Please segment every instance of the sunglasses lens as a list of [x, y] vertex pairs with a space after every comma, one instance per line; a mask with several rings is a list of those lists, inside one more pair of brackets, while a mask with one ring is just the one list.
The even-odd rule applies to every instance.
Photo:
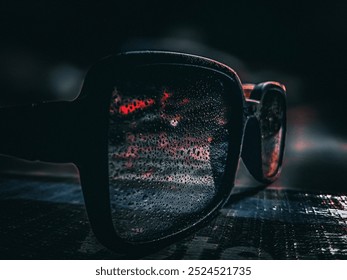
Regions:
[[221, 200], [222, 186], [222, 178], [225, 169], [229, 137], [227, 116], [230, 105], [224, 99], [225, 94], [224, 77], [210, 70], [190, 66], [149, 65], [130, 69], [115, 83], [110, 104], [109, 147], [109, 179], [111, 203], [114, 227], [120, 237], [131, 242], [144, 242], [160, 239], [182, 231], [193, 225], [211, 212]]
[[276, 91], [270, 91], [266, 92], [262, 100], [262, 105], [260, 119], [260, 123], [262, 142], [262, 164], [263, 172], [265, 177], [270, 177], [275, 175], [278, 171], [280, 164], [281, 158], [282, 158], [284, 139], [283, 139], [285, 131], [285, 101], [284, 97]]

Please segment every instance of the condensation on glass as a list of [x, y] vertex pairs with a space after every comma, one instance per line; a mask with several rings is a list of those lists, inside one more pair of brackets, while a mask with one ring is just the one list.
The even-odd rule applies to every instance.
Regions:
[[109, 136], [109, 177], [113, 223], [117, 233], [124, 239], [135, 242], [140, 242], [158, 239], [176, 233], [197, 222], [213, 208], [221, 185], [225, 167], [228, 148], [228, 128], [227, 112], [232, 108], [226, 108], [224, 83], [220, 77], [205, 70], [199, 70], [186, 66], [171, 68], [161, 66], [159, 72], [155, 66], [137, 67], [126, 73], [122, 79], [114, 85], [109, 113], [110, 117]]

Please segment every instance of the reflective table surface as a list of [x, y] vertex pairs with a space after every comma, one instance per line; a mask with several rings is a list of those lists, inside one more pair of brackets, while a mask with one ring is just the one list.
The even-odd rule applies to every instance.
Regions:
[[[153, 254], [144, 255], [143, 259], [347, 259], [347, 139], [334, 133], [320, 121], [318, 113], [309, 107], [296, 107], [289, 110], [288, 138], [284, 166], [280, 179], [268, 187], [260, 186], [250, 178], [241, 163], [233, 194], [218, 216], [206, 226], [195, 233]], [[110, 251], [98, 243], [90, 229], [84, 207], [83, 199], [76, 171], [72, 166], [60, 166], [26, 163], [7, 158], [0, 158], [0, 164], [3, 173], [0, 178], [0, 259], [124, 259], [124, 257]]]

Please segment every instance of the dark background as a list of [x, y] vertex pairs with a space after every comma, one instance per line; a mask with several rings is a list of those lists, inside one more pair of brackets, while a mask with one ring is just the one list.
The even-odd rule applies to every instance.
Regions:
[[[258, 71], [271, 70], [298, 78], [300, 82], [300, 94], [289, 88], [289, 102], [291, 95], [296, 97], [292, 101], [314, 105], [334, 129], [344, 134], [344, 129], [339, 124], [347, 119], [344, 115], [346, 66], [347, 8], [347, 1], [219, 1], [133, 1], [96, 1], [92, 3], [85, 1], [42, 1], [2, 1], [0, 22], [1, 42], [0, 46], [2, 98], [18, 99], [19, 94], [25, 95], [23, 100], [54, 93], [54, 88], [49, 85], [49, 74], [56, 69], [62, 76], [64, 72], [77, 75], [76, 69], [83, 72], [99, 58], [122, 50], [150, 48], [163, 48], [155, 40], [169, 38], [181, 40], [181, 44], [165, 44], [166, 49], [179, 50], [186, 40], [229, 54], [243, 61], [250, 71]], [[202, 53], [201, 48], [195, 47], [192, 51]]]
[[[191, 241], [200, 241], [198, 248], [210, 248], [215, 233], [215, 245], [225, 249], [228, 245], [221, 242], [220, 236], [234, 246], [252, 246], [258, 248], [252, 258], [263, 258], [261, 249], [270, 252], [273, 258], [347, 258], [346, 232], [347, 146], [346, 111], [347, 97], [346, 90], [347, 66], [346, 44], [347, 32], [347, 2], [343, 0], [333, 1], [194, 1], [110, 1], [106, 2], [68, 1], [2, 1], [0, 5], [0, 106], [44, 100], [62, 99], [71, 100], [76, 97], [88, 67], [100, 58], [120, 51], [149, 49], [182, 51], [214, 58], [231, 66], [244, 82], [280, 81], [286, 85], [288, 94], [288, 138], [283, 170], [280, 179], [267, 189], [230, 206], [231, 215], [214, 222], [223, 230], [214, 233], [213, 224]], [[81, 201], [76, 169], [36, 164], [34, 168], [36, 177], [49, 174], [59, 175], [64, 179], [74, 172], [74, 188], [46, 183], [2, 181], [3, 196], [0, 235], [5, 242], [1, 246], [2, 258], [114, 258], [98, 248], [95, 241], [80, 241], [89, 227], [83, 209], [71, 210], [71, 192], [79, 194], [77, 201]], [[30, 169], [26, 163], [0, 157], [0, 166], [3, 173]], [[56, 232], [44, 245], [39, 241], [42, 231]], [[86, 244], [88, 250], [79, 256], [73, 248], [81, 243]], [[65, 227], [60, 226], [63, 209], [70, 215]], [[43, 212], [56, 207], [60, 210], [32, 221], [32, 217], [40, 217]], [[210, 251], [209, 258], [224, 258], [218, 250]], [[202, 258], [199, 254], [189, 255], [187, 250], [181, 257]], [[240, 247], [235, 257], [239, 259], [246, 249]], [[68, 202], [67, 206], [55, 206], [57, 202]], [[236, 186], [248, 185], [239, 179]], [[243, 216], [245, 209], [249, 210], [246, 221]], [[67, 194], [55, 197], [62, 189]], [[49, 201], [42, 205], [36, 201]], [[229, 234], [228, 230], [235, 230], [235, 234]], [[12, 203], [13, 195], [18, 204]], [[26, 204], [26, 199], [35, 201]], [[158, 255], [153, 258], [166, 258]]]

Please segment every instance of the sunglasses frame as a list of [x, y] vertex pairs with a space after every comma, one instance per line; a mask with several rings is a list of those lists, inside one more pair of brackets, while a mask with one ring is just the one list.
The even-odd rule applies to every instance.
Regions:
[[[74, 101], [44, 102], [25, 106], [0, 108], [0, 128], [4, 133], [0, 140], [0, 153], [31, 160], [36, 160], [60, 163], [72, 163], [76, 165], [80, 174], [80, 178], [86, 209], [92, 230], [99, 241], [108, 248], [119, 253], [125, 254], [140, 255], [157, 250], [177, 240], [203, 226], [214, 217], [229, 197], [234, 183], [238, 165], [241, 156], [250, 173], [260, 182], [266, 184], [273, 182], [279, 175], [283, 159], [286, 129], [286, 119], [284, 107], [283, 126], [278, 167], [274, 175], [270, 177], [265, 177], [262, 172], [261, 143], [261, 135], [259, 123], [259, 117], [263, 98], [268, 91], [273, 91], [282, 96], [285, 103], [286, 90], [283, 85], [276, 82], [267, 82], [257, 85], [248, 85], [242, 86], [241, 82], [235, 71], [229, 67], [213, 60], [197, 56], [179, 53], [156, 51], [142, 51], [125, 53], [105, 58], [92, 66], [86, 75], [80, 95]], [[146, 242], [131, 242], [121, 239], [116, 233], [112, 223], [109, 192], [108, 161], [108, 143], [109, 111], [110, 101], [115, 79], [120, 72], [136, 67], [146, 65], [176, 65], [203, 68], [223, 76], [228, 82], [230, 93], [226, 98], [233, 105], [229, 121], [230, 139], [225, 172], [222, 179], [224, 188], [218, 197], [218, 201], [203, 218], [187, 228], [160, 239]]]

